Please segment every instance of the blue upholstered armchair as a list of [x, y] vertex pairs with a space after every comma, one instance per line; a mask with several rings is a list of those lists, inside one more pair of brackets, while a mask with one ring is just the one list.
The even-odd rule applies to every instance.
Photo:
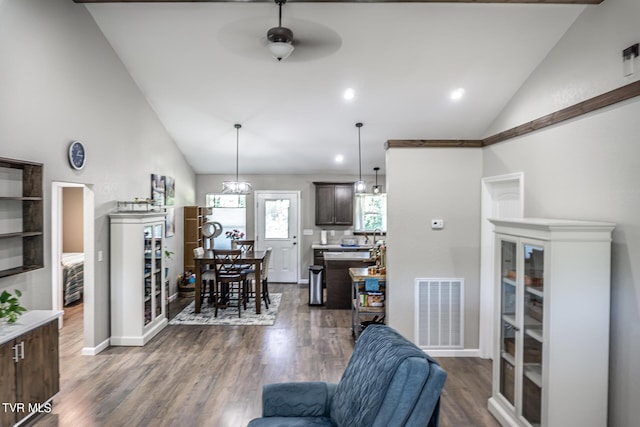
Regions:
[[251, 421], [247, 427], [305, 427], [309, 426], [348, 427], [437, 427], [439, 422], [439, 399], [447, 375], [434, 360], [391, 328], [384, 325], [373, 325], [367, 327], [357, 341], [352, 355], [339, 384], [320, 382], [297, 382], [266, 385], [263, 390], [263, 417]]

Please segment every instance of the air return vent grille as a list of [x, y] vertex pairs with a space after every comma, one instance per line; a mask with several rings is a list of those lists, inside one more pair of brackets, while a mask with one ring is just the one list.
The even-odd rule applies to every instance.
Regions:
[[416, 334], [418, 341], [418, 346], [425, 348], [463, 348], [464, 326], [463, 318], [464, 308], [463, 304], [464, 286], [464, 279], [447, 279], [421, 278], [416, 280]]

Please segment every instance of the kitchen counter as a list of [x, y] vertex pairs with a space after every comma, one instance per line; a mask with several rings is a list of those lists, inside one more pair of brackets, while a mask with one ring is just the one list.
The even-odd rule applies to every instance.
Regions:
[[317, 249], [340, 250], [366, 250], [370, 249], [374, 246], [370, 244], [366, 244], [354, 246], [344, 246], [340, 244], [312, 244], [312, 249]]
[[325, 261], [372, 261], [370, 253], [367, 249], [363, 251], [358, 251], [336, 252], [324, 252], [323, 256]]
[[5, 323], [0, 326], [0, 345], [4, 344], [36, 328], [52, 321], [63, 315], [64, 311], [44, 310], [28, 310], [19, 317], [15, 323], [11, 324]]

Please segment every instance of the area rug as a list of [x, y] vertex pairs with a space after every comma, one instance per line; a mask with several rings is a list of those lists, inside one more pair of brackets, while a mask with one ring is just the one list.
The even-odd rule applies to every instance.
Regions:
[[240, 319], [238, 316], [238, 310], [236, 306], [218, 310], [218, 316], [214, 318], [215, 308], [206, 302], [202, 305], [200, 313], [195, 313], [195, 304], [193, 301], [169, 322], [170, 325], [246, 325], [250, 326], [261, 325], [273, 325], [275, 322], [282, 294], [278, 293], [270, 294], [271, 302], [268, 310], [263, 306], [260, 315], [255, 313], [255, 301], [253, 298], [247, 305], [247, 310], [243, 309]]

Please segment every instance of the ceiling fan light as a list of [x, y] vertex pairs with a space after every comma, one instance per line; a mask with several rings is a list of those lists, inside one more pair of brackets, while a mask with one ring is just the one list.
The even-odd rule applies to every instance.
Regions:
[[294, 47], [291, 43], [283, 42], [269, 42], [268, 46], [271, 53], [274, 58], [278, 59], [278, 61], [285, 59], [294, 51]]

